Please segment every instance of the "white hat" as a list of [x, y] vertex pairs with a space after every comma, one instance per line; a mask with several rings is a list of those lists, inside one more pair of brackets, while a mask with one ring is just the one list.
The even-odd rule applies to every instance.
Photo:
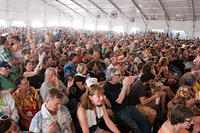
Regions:
[[88, 87], [92, 87], [90, 86], [97, 84], [95, 85], [99, 85], [99, 84], [97, 80], [97, 78], [89, 78], [86, 80], [86, 84]]
[[9, 35], [8, 33], [3, 33], [2, 36], [5, 37]]

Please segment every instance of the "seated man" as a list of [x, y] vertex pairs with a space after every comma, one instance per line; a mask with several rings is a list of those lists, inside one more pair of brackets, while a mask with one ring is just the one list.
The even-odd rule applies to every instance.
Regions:
[[47, 93], [49, 89], [54, 88], [58, 88], [56, 89], [60, 90], [63, 95], [62, 104], [65, 105], [67, 104], [69, 100], [67, 94], [68, 94], [67, 91], [66, 87], [63, 82], [58, 79], [58, 76], [56, 70], [53, 68], [52, 67], [48, 68], [45, 72], [45, 80], [42, 85], [40, 89], [40, 93], [42, 98], [42, 101], [45, 102], [45, 98], [46, 94]]
[[10, 67], [8, 63], [4, 61], [0, 61], [0, 82], [2, 86], [3, 90], [3, 91], [7, 91], [7, 92], [11, 93], [15, 91], [16, 87], [14, 83], [14, 81], [17, 75], [14, 73], [10, 72]]
[[22, 129], [26, 131], [28, 130], [32, 119], [37, 112], [41, 109], [41, 102], [40, 97], [38, 93], [33, 86], [29, 86], [29, 81], [23, 76], [18, 76], [15, 82], [18, 88], [12, 95], [15, 101], [20, 117], [19, 123], [21, 128]]
[[[158, 101], [159, 100], [161, 96], [161, 92], [157, 92], [151, 96], [147, 89], [147, 85], [148, 85], [153, 81], [154, 77], [154, 75], [150, 73], [148, 74], [142, 74], [142, 77], [141, 75], [140, 80], [137, 80], [131, 85], [129, 99], [130, 99], [130, 103], [134, 106], [136, 106], [137, 110], [147, 117], [148, 120], [151, 125], [152, 126], [156, 117], [157, 113], [155, 109], [152, 108], [155, 107], [155, 101], [158, 97]], [[163, 94], [165, 93], [164, 91]], [[164, 102], [163, 104], [165, 104]]]
[[104, 88], [106, 97], [110, 100], [111, 104], [112, 111], [114, 112], [116, 116], [129, 126], [134, 133], [149, 133], [151, 132], [150, 129], [148, 122], [144, 116], [139, 112], [138, 112], [136, 108], [128, 103], [128, 97], [130, 89], [130, 85], [132, 84], [134, 79], [131, 77], [126, 77], [120, 84], [121, 78], [121, 74], [119, 69], [117, 68], [111, 68], [107, 71], [106, 76], [106, 80], [107, 80], [103, 88]]
[[30, 131], [38, 133], [39, 132], [46, 133], [48, 129], [49, 128], [53, 125], [55, 128], [53, 129], [57, 130], [56, 133], [75, 133], [75, 128], [73, 124], [71, 116], [69, 111], [66, 107], [61, 105], [61, 100], [62, 102], [63, 95], [58, 89], [54, 88], [51, 88], [47, 93], [45, 101], [42, 106], [41, 111], [38, 112], [34, 117], [31, 122], [31, 124], [29, 130]]

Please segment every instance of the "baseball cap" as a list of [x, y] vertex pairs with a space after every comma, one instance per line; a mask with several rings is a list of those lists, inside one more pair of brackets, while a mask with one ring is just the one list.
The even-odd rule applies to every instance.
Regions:
[[8, 63], [4, 61], [0, 61], [0, 68], [4, 67], [5, 68], [10, 68], [11, 67]]
[[86, 80], [86, 84], [89, 88], [90, 87], [93, 85], [99, 85], [98, 80], [97, 82], [97, 78], [89, 78]]

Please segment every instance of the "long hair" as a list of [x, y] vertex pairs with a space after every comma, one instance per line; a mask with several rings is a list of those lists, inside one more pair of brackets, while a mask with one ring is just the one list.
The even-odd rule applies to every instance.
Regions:
[[89, 96], [93, 96], [94, 95], [96, 91], [100, 91], [104, 92], [104, 89], [98, 85], [95, 84], [90, 87], [86, 87], [86, 89], [85, 93], [81, 96], [80, 101], [82, 105], [85, 109], [91, 109], [91, 111], [94, 107], [94, 104], [92, 102], [89, 98]]

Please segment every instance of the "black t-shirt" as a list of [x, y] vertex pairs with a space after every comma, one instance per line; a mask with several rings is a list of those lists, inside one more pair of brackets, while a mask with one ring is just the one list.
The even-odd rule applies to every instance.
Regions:
[[85, 91], [86, 90], [81, 90], [76, 84], [76, 82], [82, 82], [82, 85], [86, 84], [85, 83], [85, 77], [79, 76], [78, 75], [76, 76], [75, 77], [73, 86], [76, 88], [76, 97], [78, 101], [82, 95]]
[[39, 89], [41, 86], [43, 82], [43, 81], [40, 77], [39, 75], [34, 75], [36, 76], [28, 77], [27, 79], [30, 83], [29, 82], [30, 86], [32, 86], [37, 89]]
[[112, 111], [116, 113], [117, 112], [129, 105], [128, 101], [128, 97], [126, 95], [122, 103], [120, 104], [116, 103], [116, 101], [120, 93], [123, 86], [122, 84], [118, 83], [114, 85], [110, 83], [107, 81], [104, 85], [103, 87], [105, 92], [106, 97], [110, 100], [112, 108]]
[[143, 86], [141, 81], [137, 80], [131, 85], [130, 89], [129, 98], [129, 100], [130, 104], [134, 106], [138, 104], [140, 104], [140, 102], [139, 98], [142, 97], [146, 96], [145, 86]]

